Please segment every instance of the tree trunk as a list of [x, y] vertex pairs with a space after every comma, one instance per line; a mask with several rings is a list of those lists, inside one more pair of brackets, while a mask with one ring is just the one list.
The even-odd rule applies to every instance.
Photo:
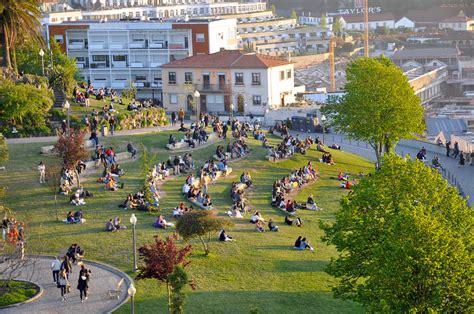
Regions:
[[17, 60], [16, 55], [16, 50], [14, 46], [11, 48], [11, 52], [12, 58], [11, 57], [12, 67], [13, 69], [15, 74], [18, 74]]
[[10, 49], [8, 35], [8, 33], [6, 25], [4, 23], [3, 28], [2, 44], [3, 46], [3, 66], [7, 68], [11, 68]]
[[373, 145], [374, 149], [376, 158], [376, 169], [377, 171], [380, 167], [381, 157], [381, 153], [382, 145], [380, 143], [376, 143]]
[[166, 284], [167, 284], [168, 301], [168, 313], [171, 314], [172, 310], [171, 312], [171, 290], [169, 282], [167, 280]]
[[207, 257], [209, 254], [209, 248], [207, 244], [205, 242], [202, 236], [199, 236], [199, 238], [204, 248], [205, 254]]
[[81, 184], [79, 174], [77, 170], [77, 167], [74, 167], [74, 172], [76, 176], [77, 188], [80, 188]]

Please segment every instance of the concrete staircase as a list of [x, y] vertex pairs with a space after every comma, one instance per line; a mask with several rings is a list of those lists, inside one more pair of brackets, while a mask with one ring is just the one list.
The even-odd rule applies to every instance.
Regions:
[[54, 107], [57, 108], [62, 108], [64, 102], [66, 98], [63, 92], [55, 89], [53, 92], [54, 92]]

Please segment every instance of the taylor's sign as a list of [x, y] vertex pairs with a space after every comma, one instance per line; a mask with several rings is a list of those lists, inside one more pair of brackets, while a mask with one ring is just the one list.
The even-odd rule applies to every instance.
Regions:
[[[365, 8], [352, 8], [348, 9], [339, 9], [339, 15], [355, 15], [365, 13]], [[383, 12], [381, 7], [369, 7], [368, 10], [369, 14], [375, 14]]]

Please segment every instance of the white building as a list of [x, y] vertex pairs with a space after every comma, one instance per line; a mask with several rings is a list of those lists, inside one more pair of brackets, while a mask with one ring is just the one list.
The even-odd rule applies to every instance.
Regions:
[[[69, 57], [75, 58], [78, 66], [85, 80], [91, 83], [96, 87], [111, 87], [118, 90], [123, 89], [132, 84], [138, 89], [138, 97], [143, 98], [151, 98], [161, 100], [162, 74], [160, 65], [185, 58], [193, 54], [206, 53], [217, 51], [221, 48], [235, 48], [237, 44], [235, 37], [235, 19], [228, 20], [190, 20], [186, 22], [127, 22], [121, 21], [100, 23], [96, 22], [75, 22], [52, 25], [48, 27], [49, 38], [54, 38], [60, 45]], [[213, 41], [217, 35], [221, 39]]]
[[[125, 19], [160, 18], [166, 19], [171, 18], [203, 17], [205, 16], [214, 17], [219, 15], [236, 14], [244, 14], [254, 12], [266, 11], [266, 2], [257, 1], [253, 2], [216, 2], [208, 0], [190, 1], [183, 1], [163, 2], [157, 5], [152, 5], [148, 4], [149, 0], [140, 0], [136, 6], [124, 7], [118, 5], [106, 6], [100, 9], [81, 11], [79, 10], [75, 12], [68, 10], [64, 12], [48, 12], [43, 17], [43, 24], [61, 23], [63, 21], [86, 20], [102, 20], [106, 19], [110, 20]], [[140, 7], [142, 2], [148, 2]], [[109, 0], [101, 0], [104, 2]], [[79, 13], [80, 17], [76, 17]], [[83, 1], [88, 2], [88, 0]]]
[[238, 50], [222, 50], [216, 53], [207, 55], [198, 55], [175, 61], [162, 66], [163, 70], [163, 103], [168, 111], [176, 111], [182, 108], [188, 111], [193, 111], [193, 95], [196, 90], [200, 93], [200, 110], [217, 114], [230, 112], [233, 104], [236, 112], [261, 115], [268, 109], [277, 109], [295, 101], [294, 68], [292, 63], [282, 59], [254, 53], [248, 53]]

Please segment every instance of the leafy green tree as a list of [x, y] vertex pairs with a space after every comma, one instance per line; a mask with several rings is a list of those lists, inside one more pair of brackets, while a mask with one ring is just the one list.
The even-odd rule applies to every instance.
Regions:
[[327, 19], [325, 14], [322, 14], [320, 20], [320, 27], [325, 28], [327, 27]]
[[276, 5], [274, 4], [272, 4], [270, 8], [270, 10], [275, 16], [276, 12]]
[[361, 180], [351, 193], [341, 201], [341, 208], [336, 214], [336, 222], [332, 225], [321, 222], [321, 227], [325, 233], [323, 241], [336, 247], [340, 255], [331, 261], [327, 268], [327, 272], [339, 279], [339, 284], [334, 289], [335, 296], [361, 303], [369, 312], [392, 313], [468, 313], [473, 311], [474, 298], [472, 289], [473, 267], [473, 214], [465, 199], [461, 198], [455, 188], [449, 185], [436, 170], [427, 167], [421, 162], [403, 158], [394, 154], [388, 154], [383, 159], [381, 170], [372, 175]]
[[28, 84], [16, 83], [10, 80], [5, 79], [0, 81], [0, 132], [6, 134], [10, 134], [12, 127], [16, 128], [20, 134], [35, 134], [46, 133], [50, 131], [46, 123], [48, 112], [53, 104], [51, 91], [49, 89], [41, 88]]
[[0, 162], [8, 160], [9, 156], [7, 144], [6, 140], [2, 133], [0, 133]]
[[296, 11], [293, 9], [291, 13], [291, 14], [290, 18], [293, 19], [297, 19], [298, 18], [297, 15]]
[[341, 20], [339, 16], [338, 16], [334, 18], [332, 28], [333, 33], [337, 36], [341, 36], [340, 35], [342, 31], [343, 26]]
[[399, 140], [413, 138], [413, 134], [424, 132], [423, 115], [423, 108], [420, 103], [420, 99], [415, 94], [406, 77], [398, 67], [386, 57], [382, 56], [376, 59], [360, 58], [350, 63], [347, 68], [347, 83], [345, 87], [346, 95], [336, 101], [331, 101], [322, 110], [330, 119], [332, 125], [335, 129], [344, 133], [351, 138], [368, 142], [374, 150], [379, 165], [381, 157], [385, 152], [391, 151]]
[[61, 65], [54, 65], [49, 74], [49, 81], [50, 87], [54, 90], [58, 90], [65, 95], [72, 93], [72, 91], [77, 84], [75, 79], [76, 69], [75, 67], [68, 67]]
[[127, 99], [133, 99], [135, 98], [137, 93], [137, 89], [132, 82], [129, 82], [128, 86], [124, 89], [122, 91], [122, 97], [123, 97]]
[[40, 21], [41, 13], [39, 7], [41, 1], [35, 0], [2, 0], [0, 3], [0, 25], [3, 34], [0, 38], [3, 49], [3, 66], [17, 71], [16, 62], [16, 48], [19, 43], [26, 40], [37, 42], [43, 42], [41, 31], [41, 26]]
[[206, 255], [210, 254], [210, 244], [212, 235], [213, 235], [226, 226], [232, 225], [231, 223], [221, 217], [217, 217], [214, 211], [206, 210], [201, 211], [193, 211], [186, 213], [179, 218], [176, 225], [176, 229], [179, 235], [183, 237], [186, 241], [192, 238], [199, 238], [203, 246]]
[[[136, 278], [137, 280], [150, 279], [155, 279], [166, 284], [168, 296], [168, 313], [181, 313], [173, 310], [177, 307], [182, 309], [182, 305], [184, 300], [182, 295], [176, 297], [181, 300], [174, 300], [173, 292], [182, 293], [183, 281], [186, 279], [181, 270], [177, 269], [177, 267], [185, 268], [190, 262], [186, 259], [191, 252], [190, 244], [180, 249], [176, 244], [176, 235], [168, 237], [164, 240], [156, 236], [153, 243], [147, 244], [139, 248], [139, 253], [143, 263], [139, 268], [139, 272]], [[194, 282], [188, 282], [194, 289]]]
[[184, 304], [186, 297], [184, 290], [185, 286], [190, 285], [194, 290], [195, 288], [194, 282], [189, 279], [188, 275], [183, 266], [176, 265], [172, 274], [168, 275], [168, 279], [170, 284], [172, 293], [170, 311], [173, 314], [180, 314], [184, 312]]

